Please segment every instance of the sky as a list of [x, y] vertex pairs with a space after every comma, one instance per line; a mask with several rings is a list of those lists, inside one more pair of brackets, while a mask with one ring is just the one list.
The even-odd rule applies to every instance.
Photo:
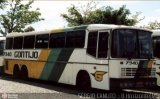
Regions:
[[[63, 13], [67, 13], [67, 8], [71, 6], [71, 4], [73, 4], [77, 6], [86, 5], [89, 1], [84, 0], [80, 0], [76, 1], [75, 0], [65, 1], [59, 0], [61, 1], [51, 0], [36, 0], [32, 5], [32, 9], [40, 8], [41, 16], [41, 17], [45, 19], [45, 20], [30, 25], [34, 27], [36, 31], [44, 30], [48, 30], [51, 29], [67, 27], [67, 23], [60, 15]], [[139, 17], [140, 18], [146, 17], [141, 22], [137, 24], [137, 26], [141, 26], [146, 25], [150, 22], [152, 21], [152, 22], [156, 20], [160, 22], [160, 1], [151, 1], [143, 0], [139, 1], [137, 0], [133, 1], [125, 0], [126, 1], [120, 0], [121, 1], [115, 0], [113, 1], [109, 0], [101, 1], [103, 0], [98, 0], [94, 2], [98, 3], [97, 4], [97, 7], [110, 6], [114, 8], [115, 9], [117, 9], [123, 5], [126, 5], [126, 8], [130, 10], [131, 14], [132, 15], [133, 15], [137, 12], [141, 12], [141, 13]]]

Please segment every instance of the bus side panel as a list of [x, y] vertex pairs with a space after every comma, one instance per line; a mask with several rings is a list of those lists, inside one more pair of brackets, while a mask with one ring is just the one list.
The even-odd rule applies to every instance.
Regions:
[[5, 70], [4, 71], [6, 74], [13, 75], [13, 71], [14, 65], [10, 60], [6, 59], [5, 60]]
[[109, 76], [108, 65], [95, 65], [89, 64], [91, 65], [86, 65], [85, 70], [88, 71], [91, 79], [91, 87], [94, 88], [100, 89], [109, 90]]
[[71, 64], [73, 63], [68, 63], [65, 68], [59, 80], [58, 81], [58, 82], [67, 84], [76, 85], [76, 77], [79, 70], [82, 70], [84, 65], [82, 64], [73, 64], [75, 63]]
[[[11, 54], [6, 54], [4, 55], [8, 55], [10, 56], [5, 56], [5, 60], [6, 64], [5, 69], [5, 73], [8, 74], [13, 75], [14, 66], [18, 64], [20, 71], [22, 66], [26, 66], [28, 71], [28, 77], [31, 78], [40, 79], [40, 77], [46, 62], [51, 51], [50, 49], [46, 49], [44, 50], [27, 50], [19, 51], [21, 50], [16, 50], [10, 51], [12, 50], [6, 50], [5, 53], [9, 53]], [[39, 56], [35, 58], [34, 57], [30, 57], [30, 55], [33, 55], [33, 52], [39, 53], [37, 55]], [[29, 52], [27, 53], [19, 54], [22, 52]]]
[[87, 59], [86, 57], [87, 61], [87, 64], [85, 64], [84, 69], [89, 72], [91, 80], [91, 84], [92, 88], [102, 89], [107, 90], [109, 90], [109, 84], [110, 86], [109, 79], [109, 64], [108, 59], [98, 59], [87, 54]]
[[96, 88], [100, 89], [109, 90], [109, 82], [108, 75], [109, 77], [108, 72], [108, 65], [98, 65], [94, 64], [96, 65], [90, 64], [75, 64], [77, 63], [73, 64], [75, 63], [72, 64], [68, 63], [63, 72], [58, 82], [63, 83], [74, 85], [76, 85], [76, 78], [78, 74], [79, 71], [82, 70], [86, 71], [89, 75], [91, 82], [91, 86], [92, 88]]
[[79, 71], [84, 69], [84, 64], [86, 61], [86, 57], [85, 53], [86, 55], [86, 50], [84, 49], [74, 49], [72, 53], [71, 53], [69, 58], [68, 61], [68, 62], [65, 67], [62, 73], [62, 75], [61, 75], [59, 80], [58, 81], [58, 82], [63, 83], [69, 84], [76, 85], [76, 78]]
[[8, 60], [8, 70], [5, 70], [5, 73], [12, 75], [13, 75], [13, 71], [15, 64], [18, 64], [19, 68], [20, 68], [20, 70], [23, 65], [27, 67], [28, 71], [28, 77], [31, 78], [39, 79], [43, 69], [45, 65], [45, 62], [40, 61], [36, 61], [22, 60]]
[[69, 60], [64, 69], [64, 71], [63, 71], [61, 76], [58, 82], [63, 83], [69, 84], [76, 85], [76, 78], [78, 74], [78, 72], [82, 70], [87, 72], [90, 78], [91, 82], [91, 86], [92, 88], [96, 88], [100, 89], [109, 90], [109, 86], [108, 71], [108, 60], [96, 60], [95, 58], [89, 57], [88, 58], [89, 61], [87, 61], [86, 56], [86, 49], [75, 49], [71, 55]]

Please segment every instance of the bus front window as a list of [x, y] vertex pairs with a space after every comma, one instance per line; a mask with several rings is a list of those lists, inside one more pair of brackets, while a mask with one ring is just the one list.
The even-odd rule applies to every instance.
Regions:
[[127, 29], [128, 30], [124, 29], [116, 29], [118, 30], [114, 30], [112, 39], [112, 51], [111, 49], [112, 53], [112, 57], [117, 58], [136, 58], [138, 56], [137, 49], [136, 31]]
[[159, 47], [160, 49], [160, 36], [156, 36], [158, 37], [153, 37], [153, 41], [152, 45], [153, 43], [153, 48], [154, 56], [158, 58], [160, 58]]
[[113, 31], [112, 38], [112, 46], [111, 53], [113, 58], [126, 58], [130, 59], [132, 58], [136, 59], [141, 58], [151, 58], [152, 54], [151, 41], [151, 33], [139, 30], [129, 29], [117, 29]]
[[139, 42], [139, 46], [140, 58], [152, 58], [153, 57], [152, 46], [151, 33], [150, 33], [146, 31], [138, 31]]

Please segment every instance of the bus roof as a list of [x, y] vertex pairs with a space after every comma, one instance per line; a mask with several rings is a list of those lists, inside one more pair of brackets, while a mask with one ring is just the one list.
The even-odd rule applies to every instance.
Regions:
[[90, 24], [92, 25], [88, 25], [87, 29], [90, 31], [91, 30], [97, 30], [110, 29], [114, 29], [125, 28], [136, 29], [149, 31], [152, 32], [149, 30], [140, 28], [133, 26], [117, 25], [111, 24]]
[[158, 30], [152, 30], [153, 33], [152, 36], [160, 36], [160, 29], [156, 29]]
[[2, 41], [6, 40], [6, 37], [2, 36], [0, 36], [0, 41]]
[[24, 36], [31, 35], [40, 34], [55, 33], [64, 32], [78, 30], [86, 30], [90, 31], [99, 30], [110, 29], [125, 28], [138, 29], [143, 30], [147, 30], [145, 29], [138, 28], [136, 27], [128, 26], [120, 25], [106, 24], [92, 24], [88, 25], [84, 25], [72, 27], [57, 29], [49, 30], [39, 31], [25, 32], [26, 33], [19, 32], [15, 32], [7, 34], [7, 37]]

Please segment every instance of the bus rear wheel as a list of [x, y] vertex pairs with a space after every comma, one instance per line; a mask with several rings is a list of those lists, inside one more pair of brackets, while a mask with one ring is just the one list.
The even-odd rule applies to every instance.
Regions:
[[25, 80], [29, 79], [28, 78], [28, 70], [26, 66], [24, 64], [21, 69], [21, 78]]
[[13, 72], [13, 78], [17, 79], [20, 78], [20, 69], [18, 65], [19, 64], [15, 64]]
[[78, 90], [83, 91], [90, 91], [91, 87], [91, 81], [88, 73], [84, 71], [82, 71], [78, 73], [76, 80], [76, 85], [78, 89]]

